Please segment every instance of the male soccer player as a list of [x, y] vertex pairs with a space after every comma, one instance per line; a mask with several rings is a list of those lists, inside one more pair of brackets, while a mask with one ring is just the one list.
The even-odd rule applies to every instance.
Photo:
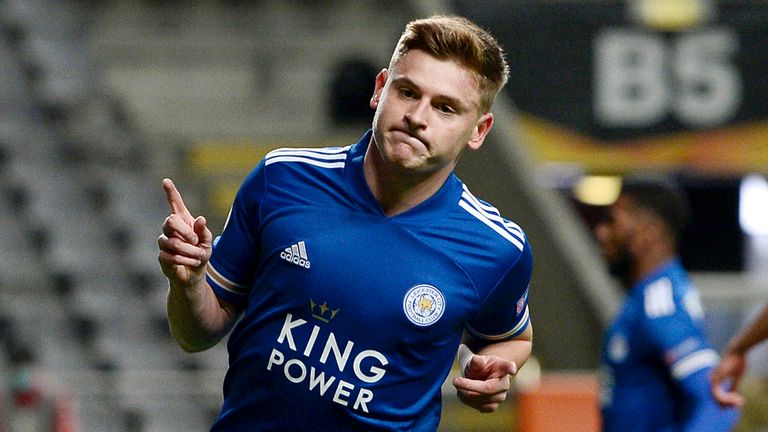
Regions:
[[624, 305], [605, 335], [603, 355], [602, 409], [604, 432], [628, 432], [681, 431], [700, 432], [730, 431], [737, 420], [739, 414], [733, 410], [721, 409], [710, 394], [708, 376], [718, 358], [716, 352], [710, 347], [702, 327], [703, 312], [698, 296], [678, 258], [677, 240], [688, 216], [687, 200], [681, 190], [674, 184], [661, 178], [636, 176], [625, 179], [619, 199], [610, 207], [607, 220], [596, 227], [596, 234], [612, 272], [622, 280], [629, 291]]
[[474, 352], [453, 383], [462, 402], [484, 413], [495, 410], [508, 392], [511, 377], [530, 355], [532, 332], [528, 311], [528, 288], [533, 267], [529, 241], [519, 226], [501, 217], [495, 208], [475, 197], [452, 171], [463, 149], [478, 150], [494, 123], [490, 105], [507, 80], [508, 70], [501, 48], [491, 36], [463, 17], [433, 17], [409, 22], [396, 47], [389, 66], [377, 75], [370, 105], [375, 111], [373, 126], [356, 144], [341, 148], [278, 149], [268, 154], [240, 187], [222, 234], [214, 241], [203, 217], [192, 217], [170, 179], [163, 183], [172, 212], [163, 225], [158, 259], [170, 283], [167, 312], [173, 336], [186, 351], [200, 351], [213, 345], [232, 329], [228, 344], [230, 364], [224, 383], [224, 402], [213, 431], [270, 430], [435, 431], [440, 420], [441, 386], [449, 373], [461, 340]]

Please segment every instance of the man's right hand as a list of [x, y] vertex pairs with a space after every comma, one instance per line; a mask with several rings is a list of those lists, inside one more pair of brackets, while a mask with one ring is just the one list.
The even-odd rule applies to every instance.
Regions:
[[712, 371], [710, 378], [711, 392], [716, 401], [723, 407], [742, 407], [745, 402], [744, 397], [738, 393], [738, 387], [747, 367], [746, 356], [742, 353], [730, 352], [726, 352], [718, 364]]
[[210, 258], [212, 249], [212, 234], [206, 225], [206, 220], [203, 216], [193, 217], [185, 205], [181, 195], [171, 180], [166, 178], [163, 182], [163, 187], [172, 213], [166, 218], [162, 226], [162, 234], [158, 237], [159, 253], [158, 258], [163, 272], [169, 280], [172, 285], [187, 287], [193, 286], [204, 279], [206, 266]]

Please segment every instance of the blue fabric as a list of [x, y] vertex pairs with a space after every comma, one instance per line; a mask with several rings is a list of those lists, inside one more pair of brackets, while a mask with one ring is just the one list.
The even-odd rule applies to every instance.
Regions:
[[244, 182], [236, 197], [226, 228], [216, 240], [207, 278], [217, 295], [242, 307], [245, 311], [229, 338], [230, 367], [224, 382], [224, 404], [213, 431], [255, 430], [346, 430], [435, 431], [440, 420], [441, 386], [450, 371], [463, 329], [495, 341], [519, 335], [528, 325], [527, 291], [532, 271], [531, 248], [521, 229], [475, 198], [457, 177], [451, 176], [435, 195], [409, 211], [387, 218], [365, 183], [362, 162], [370, 137], [370, 131], [355, 145], [345, 148], [309, 149], [284, 149], [271, 152]]

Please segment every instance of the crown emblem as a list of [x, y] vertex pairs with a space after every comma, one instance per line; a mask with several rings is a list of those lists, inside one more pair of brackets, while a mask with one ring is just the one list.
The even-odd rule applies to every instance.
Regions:
[[315, 318], [326, 323], [330, 322], [336, 315], [340, 311], [337, 309], [331, 310], [325, 301], [321, 304], [316, 303], [314, 300], [310, 299], [310, 303], [312, 315]]

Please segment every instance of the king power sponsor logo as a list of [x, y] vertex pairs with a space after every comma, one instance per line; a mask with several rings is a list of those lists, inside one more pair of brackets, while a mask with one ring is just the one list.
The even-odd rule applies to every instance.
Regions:
[[[305, 320], [288, 313], [276, 341], [278, 345], [272, 349], [266, 368], [269, 372], [282, 373], [289, 382], [299, 385], [312, 392], [318, 392], [321, 396], [329, 398], [335, 403], [368, 413], [370, 405], [374, 399], [374, 392], [364, 385], [378, 383], [387, 372], [386, 367], [390, 361], [380, 352], [369, 349], [362, 349], [353, 341], [339, 341], [333, 332], [327, 331], [317, 325], [312, 325]], [[342, 379], [338, 376], [345, 371], [348, 378], [350, 369], [355, 380]], [[308, 359], [312, 359], [311, 363], [323, 365], [319, 368], [309, 364]]]

